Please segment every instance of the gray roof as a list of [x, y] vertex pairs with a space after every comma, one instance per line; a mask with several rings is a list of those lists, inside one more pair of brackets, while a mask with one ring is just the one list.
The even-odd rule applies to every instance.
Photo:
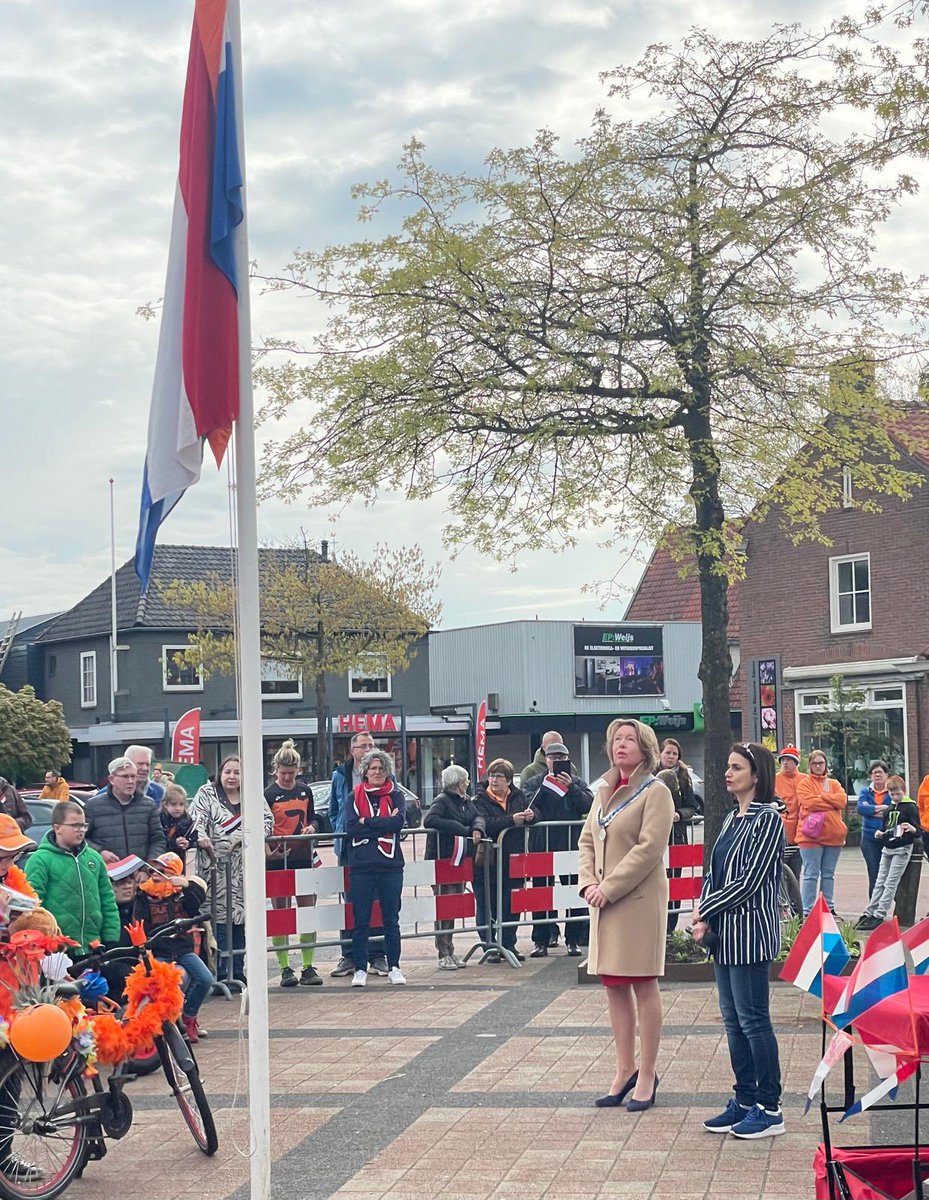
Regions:
[[[60, 614], [61, 610], [54, 612], [32, 616], [25, 616], [21, 617], [17, 625], [16, 632], [17, 637], [35, 627], [50, 621]], [[11, 621], [7, 620], [0, 622], [0, 638], [4, 637], [10, 627]]]
[[[117, 624], [120, 630], [143, 629], [175, 630], [196, 628], [196, 620], [193, 611], [165, 603], [163, 589], [174, 581], [201, 582], [215, 575], [224, 581], [232, 578], [234, 553], [229, 547], [156, 545], [149, 589], [143, 598], [132, 558], [117, 569], [116, 577]], [[111, 580], [108, 578], [72, 608], [60, 616], [37, 640], [46, 643], [109, 635], [111, 627]], [[271, 556], [286, 556], [302, 563], [307, 552], [313, 561], [320, 560], [316, 551], [299, 549], [261, 549], [259, 553], [259, 561]]]

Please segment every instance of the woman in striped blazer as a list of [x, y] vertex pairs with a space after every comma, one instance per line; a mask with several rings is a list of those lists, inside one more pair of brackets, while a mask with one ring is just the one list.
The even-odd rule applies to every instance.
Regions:
[[694, 937], [712, 949], [721, 1012], [726, 1031], [735, 1080], [734, 1095], [722, 1113], [703, 1122], [710, 1132], [755, 1139], [784, 1133], [784, 1122], [780, 1107], [781, 1082], [778, 1049], [769, 1014], [769, 969], [780, 948], [780, 919], [777, 899], [786, 844], [783, 823], [774, 804], [775, 759], [769, 750], [754, 742], [733, 745], [726, 770], [726, 787], [737, 806], [726, 819], [713, 850], [693, 925]]

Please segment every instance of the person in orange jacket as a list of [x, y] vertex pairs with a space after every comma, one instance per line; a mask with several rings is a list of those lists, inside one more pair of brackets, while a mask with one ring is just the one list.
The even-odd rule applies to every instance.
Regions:
[[845, 843], [847, 830], [842, 813], [847, 804], [847, 795], [837, 781], [829, 777], [827, 757], [822, 750], [812, 750], [809, 757], [809, 774], [802, 777], [797, 789], [798, 811], [796, 838], [802, 860], [801, 895], [805, 917], [811, 910], [820, 889], [830, 910], [834, 911], [835, 872], [842, 847]]
[[39, 797], [41, 799], [51, 799], [57, 802], [70, 800], [68, 783], [56, 769], [50, 769], [45, 772], [45, 781]]
[[801, 758], [800, 750], [792, 745], [785, 745], [778, 754], [779, 770], [775, 778], [775, 795], [784, 803], [785, 811], [783, 817], [788, 844], [792, 845], [796, 844], [796, 830], [798, 819], [798, 799], [797, 792], [800, 781], [806, 777], [799, 769]]
[[929, 773], [923, 779], [919, 787], [917, 795], [917, 803], [919, 814], [923, 846], [927, 859], [929, 859]]

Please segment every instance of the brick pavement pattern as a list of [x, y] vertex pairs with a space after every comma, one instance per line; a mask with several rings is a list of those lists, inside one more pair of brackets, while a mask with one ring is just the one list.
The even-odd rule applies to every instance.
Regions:
[[[576, 960], [565, 958], [563, 948], [519, 968], [474, 965], [454, 974], [438, 972], [430, 940], [404, 946], [405, 990], [373, 977], [363, 993], [328, 977], [328, 962], [319, 962], [327, 985], [320, 989], [270, 990], [273, 1188], [274, 1200], [439, 1200], [616, 1200], [620, 1197], [753, 1200], [805, 1200], [813, 1194], [812, 1158], [821, 1135], [817, 1111], [803, 1118], [803, 1100], [822, 1045], [816, 1003], [780, 983], [772, 988], [772, 1013], [782, 1054], [787, 1135], [748, 1144], [703, 1132], [700, 1122], [723, 1107], [733, 1082], [715, 994], [710, 984], [662, 985], [666, 1026], [658, 1068], [662, 1079], [657, 1108], [640, 1115], [591, 1106], [613, 1078], [612, 1050], [602, 989], [576, 985]], [[131, 1133], [68, 1190], [73, 1200], [116, 1200], [131, 1190], [155, 1200], [248, 1200], [246, 1047], [240, 1006], [217, 998], [203, 1010], [211, 1036], [196, 1049], [207, 1091], [214, 1106], [221, 1145], [215, 1159], [198, 1153], [159, 1074], [137, 1081], [129, 1088], [137, 1117]], [[908, 1116], [861, 1117], [833, 1130], [838, 1145], [894, 1140]], [[863, 869], [858, 850], [847, 850], [839, 869], [838, 908], [844, 913], [860, 913]], [[862, 1062], [858, 1079], [870, 1078]]]

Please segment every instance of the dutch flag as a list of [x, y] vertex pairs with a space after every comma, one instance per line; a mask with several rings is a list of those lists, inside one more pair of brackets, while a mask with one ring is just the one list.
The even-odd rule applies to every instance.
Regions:
[[837, 1029], [844, 1029], [880, 1002], [909, 990], [903, 942], [896, 917], [882, 924], [870, 934], [863, 953], [838, 1000], [830, 1018]]
[[199, 481], [204, 444], [208, 441], [218, 467], [221, 463], [239, 410], [240, 390], [250, 384], [250, 343], [248, 305], [242, 302], [248, 279], [244, 186], [241, 165], [244, 159], [238, 76], [241, 61], [238, 0], [196, 0], [180, 133], [180, 161], [150, 415], [135, 563], [144, 593], [148, 586], [158, 529], [189, 486]]
[[780, 978], [820, 998], [823, 994], [822, 975], [840, 975], [850, 957], [835, 920], [823, 897], [820, 893], [815, 904], [800, 931], [781, 969]]

